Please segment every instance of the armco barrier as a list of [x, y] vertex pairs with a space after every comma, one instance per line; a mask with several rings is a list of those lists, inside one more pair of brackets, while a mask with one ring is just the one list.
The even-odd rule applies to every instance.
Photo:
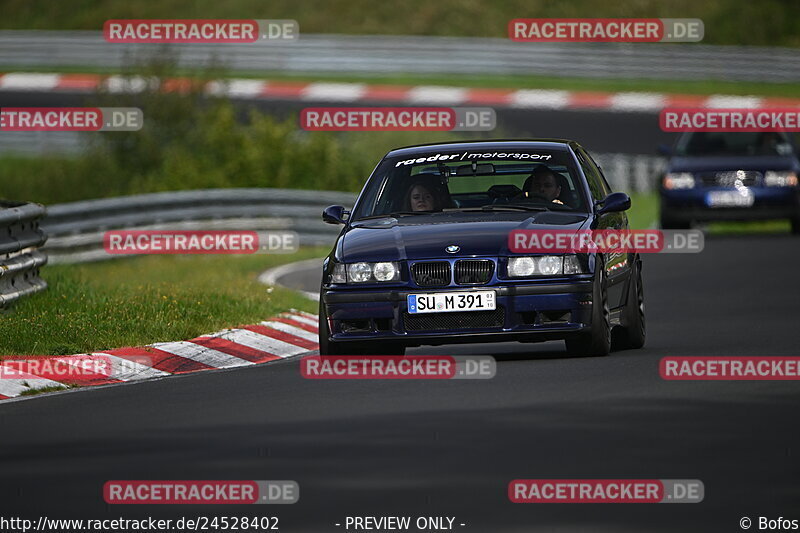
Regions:
[[155, 193], [52, 205], [48, 207], [48, 217], [41, 223], [49, 238], [46, 249], [52, 263], [69, 263], [94, 261], [117, 257], [106, 253], [103, 248], [103, 235], [106, 230], [128, 228], [162, 230], [166, 229], [177, 230], [250, 230], [260, 232], [281, 230], [297, 232], [301, 246], [331, 245], [341, 228], [321, 222], [323, 208], [334, 204], [353, 206], [356, 195], [348, 193], [306, 190], [255, 188], [236, 189], [213, 189]]
[[[190, 67], [212, 63], [236, 71], [246, 70], [325, 73], [390, 73], [512, 75], [528, 74], [586, 78], [709, 79], [738, 81], [785, 82], [800, 81], [800, 56], [796, 49], [772, 47], [728, 46], [697, 44], [629, 43], [521, 43], [502, 38], [480, 38], [415, 36], [334, 35], [301, 33], [300, 40], [276, 41], [264, 46], [245, 44], [186, 44], [172, 45], [179, 66]], [[148, 56], [161, 48], [150, 44], [108, 45], [99, 31], [34, 31], [2, 30], [0, 34], [0, 65], [7, 67], [65, 67], [120, 68], [134, 57]]]
[[47, 283], [39, 277], [39, 269], [47, 263], [47, 255], [38, 249], [46, 242], [46, 235], [39, 227], [39, 222], [46, 212], [45, 207], [39, 204], [0, 201], [0, 308], [5, 308], [20, 298], [47, 288]]

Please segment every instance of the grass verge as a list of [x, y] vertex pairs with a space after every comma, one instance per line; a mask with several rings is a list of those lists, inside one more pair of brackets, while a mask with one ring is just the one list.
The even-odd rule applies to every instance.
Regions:
[[270, 267], [294, 261], [324, 256], [329, 250], [321, 248], [307, 248], [290, 255], [198, 256], [149, 256], [90, 264], [49, 266], [42, 273], [50, 285], [47, 290], [21, 302], [2, 318], [3, 325], [0, 329], [0, 355], [66, 355], [129, 346], [139, 346], [155, 342], [188, 339], [229, 327], [255, 323], [292, 308], [316, 313], [317, 304], [292, 291], [277, 287], [270, 289], [256, 281], [257, 274]]
[[[368, 73], [314, 73], [288, 74], [284, 71], [248, 71], [225, 70], [220, 73], [226, 78], [246, 78], [288, 82], [333, 82], [402, 85], [430, 85], [478, 88], [519, 89], [544, 89], [578, 91], [621, 92], [648, 92], [702, 95], [724, 94], [729, 95], [750, 95], [772, 97], [800, 97], [800, 87], [795, 83], [707, 80], [678, 80], [569, 78], [565, 77], [526, 75], [455, 75], [417, 74], [379, 75]], [[78, 67], [37, 67], [0, 66], [0, 72], [28, 72], [106, 74], [119, 74], [119, 69]], [[176, 69], [173, 75], [192, 77], [203, 71], [198, 69]]]
[[658, 215], [658, 197], [656, 193], [631, 193], [631, 209], [627, 211], [630, 229], [645, 229], [654, 228], [657, 223]]

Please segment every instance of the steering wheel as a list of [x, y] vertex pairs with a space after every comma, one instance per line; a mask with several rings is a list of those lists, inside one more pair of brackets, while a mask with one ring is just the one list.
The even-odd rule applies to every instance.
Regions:
[[497, 184], [492, 186], [487, 190], [487, 194], [492, 200], [496, 200], [503, 199], [507, 200], [517, 195], [521, 192], [519, 188], [512, 184], [506, 185]]
[[541, 200], [547, 202], [551, 202], [551, 200], [545, 196], [539, 193], [532, 192], [528, 192], [528, 198], [531, 199], [536, 199]]

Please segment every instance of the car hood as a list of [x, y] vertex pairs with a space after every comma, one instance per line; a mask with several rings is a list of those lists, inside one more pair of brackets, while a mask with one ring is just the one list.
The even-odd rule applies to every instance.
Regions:
[[673, 157], [668, 164], [668, 172], [692, 172], [715, 171], [746, 170], [756, 170], [760, 171], [773, 170], [789, 170], [796, 169], [798, 165], [796, 158], [792, 156], [723, 156], [701, 157]]
[[[508, 254], [508, 235], [514, 229], [545, 229], [578, 231], [583, 225], [588, 224], [586, 214], [553, 212], [515, 214], [510, 217], [505, 214], [486, 214], [478, 221], [473, 217], [469, 219], [430, 222], [437, 217], [425, 217], [426, 221], [388, 218], [366, 224], [362, 223], [343, 234], [341, 248], [343, 256], [337, 259], [344, 262], [363, 261], [389, 261], [448, 257], [495, 256]], [[460, 252], [453, 254], [446, 253], [445, 248], [451, 245], [460, 246]]]

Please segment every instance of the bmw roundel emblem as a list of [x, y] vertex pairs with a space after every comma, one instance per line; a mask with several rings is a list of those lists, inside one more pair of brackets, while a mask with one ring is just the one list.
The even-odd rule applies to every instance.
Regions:
[[460, 247], [456, 245], [451, 245], [446, 247], [446, 252], [452, 254], [456, 253], [460, 251]]

